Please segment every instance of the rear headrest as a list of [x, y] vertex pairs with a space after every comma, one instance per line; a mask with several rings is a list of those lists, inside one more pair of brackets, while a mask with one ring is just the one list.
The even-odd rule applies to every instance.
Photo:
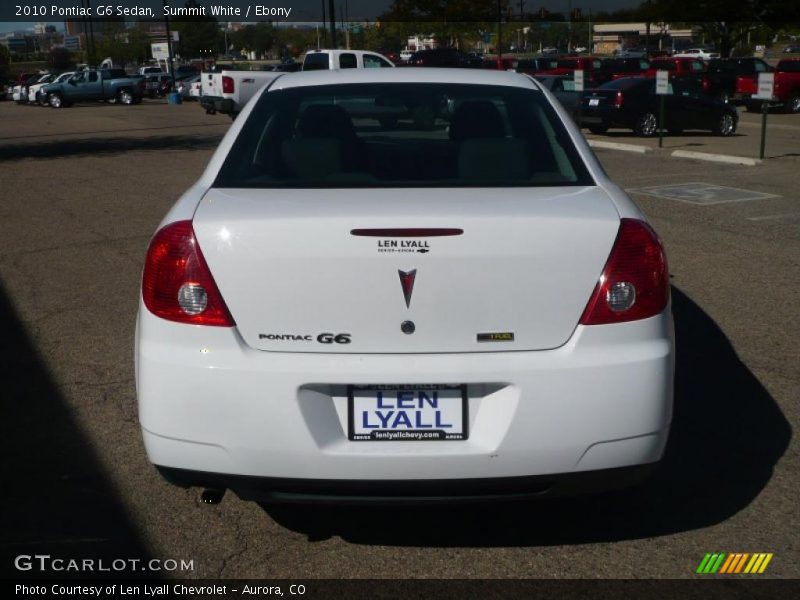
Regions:
[[463, 102], [456, 110], [450, 122], [449, 134], [451, 139], [455, 141], [478, 138], [501, 138], [505, 136], [505, 129], [502, 116], [497, 108], [492, 102], [484, 100]]
[[498, 182], [522, 182], [530, 180], [532, 171], [532, 159], [528, 144], [525, 140], [514, 138], [502, 139], [473, 139], [462, 142], [459, 153], [458, 166], [459, 177], [468, 180]]
[[303, 137], [314, 138], [333, 138], [345, 141], [355, 138], [356, 134], [350, 116], [342, 107], [334, 105], [311, 105], [306, 108], [299, 120], [296, 131]]
[[305, 180], [323, 180], [342, 171], [342, 144], [339, 140], [322, 138], [303, 138], [284, 141], [281, 147], [283, 162], [294, 177]]

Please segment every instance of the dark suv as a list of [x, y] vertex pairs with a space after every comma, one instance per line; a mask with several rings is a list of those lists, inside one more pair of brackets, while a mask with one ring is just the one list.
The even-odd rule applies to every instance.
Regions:
[[478, 56], [471, 56], [461, 52], [453, 48], [438, 48], [436, 49], [423, 50], [413, 53], [407, 62], [408, 66], [456, 68], [459, 67], [470, 67], [474, 68], [481, 67], [483, 62]]

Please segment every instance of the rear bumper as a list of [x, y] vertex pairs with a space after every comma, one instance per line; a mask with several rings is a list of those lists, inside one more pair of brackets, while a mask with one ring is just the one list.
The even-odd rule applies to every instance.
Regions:
[[[146, 450], [152, 463], [161, 467], [209, 474], [290, 480], [391, 482], [496, 479], [543, 476], [544, 483], [568, 474], [652, 464], [662, 457], [671, 423], [673, 392], [673, 354], [672, 321], [669, 309], [655, 318], [620, 325], [578, 327], [567, 344], [551, 351], [444, 354], [331, 354], [264, 352], [246, 346], [235, 329], [185, 326], [165, 321], [140, 308], [136, 339], [136, 376], [140, 418]], [[466, 441], [419, 441], [349, 442], [347, 435], [347, 384], [467, 384], [469, 437]], [[191, 484], [232, 487], [223, 482], [196, 480]]]
[[226, 99], [221, 97], [207, 96], [200, 96], [199, 98], [201, 106], [207, 110], [212, 110], [224, 114], [233, 114], [235, 107], [234, 102], [230, 99]]
[[419, 480], [394, 481], [390, 480], [360, 480], [294, 479], [230, 475], [161, 467], [156, 468], [168, 482], [179, 487], [198, 487], [221, 490], [232, 489], [242, 500], [276, 503], [384, 504], [435, 503], [502, 501], [517, 499], [562, 497], [631, 487], [644, 481], [657, 469], [657, 463], [636, 466], [586, 472], [520, 477], [467, 479]]

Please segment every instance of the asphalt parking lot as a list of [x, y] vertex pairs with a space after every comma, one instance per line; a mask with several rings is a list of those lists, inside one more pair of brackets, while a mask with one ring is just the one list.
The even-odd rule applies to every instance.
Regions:
[[[147, 243], [172, 202], [198, 177], [231, 120], [205, 114], [197, 105], [146, 101], [140, 106], [89, 105], [57, 110], [0, 103], [0, 292], [4, 438], [3, 572], [12, 571], [13, 556], [38, 552], [64, 557], [191, 559], [195, 568], [174, 577], [358, 578], [691, 577], [706, 552], [774, 552], [766, 577], [800, 578], [797, 496], [800, 483], [797, 436], [800, 391], [798, 303], [800, 296], [800, 207], [797, 193], [800, 115], [771, 115], [767, 159], [755, 168], [675, 158], [655, 151], [643, 155], [598, 148], [597, 154], [611, 176], [636, 198], [666, 243], [671, 268], [678, 349], [675, 419], [667, 456], [653, 480], [640, 489], [606, 496], [558, 501], [430, 508], [264, 508], [229, 495], [217, 506], [200, 505], [198, 491], [177, 489], [164, 483], [147, 461], [138, 428], [133, 371], [133, 340], [139, 281]], [[758, 115], [744, 115], [739, 137], [729, 140], [694, 135], [666, 138], [664, 145], [751, 156], [758, 152]], [[600, 137], [653, 147], [623, 132]]]

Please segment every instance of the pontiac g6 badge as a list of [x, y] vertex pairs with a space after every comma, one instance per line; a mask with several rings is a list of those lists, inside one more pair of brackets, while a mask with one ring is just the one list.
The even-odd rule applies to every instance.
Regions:
[[416, 274], [416, 269], [406, 272], [400, 270], [398, 271], [407, 308], [410, 308], [410, 303], [414, 285]]

